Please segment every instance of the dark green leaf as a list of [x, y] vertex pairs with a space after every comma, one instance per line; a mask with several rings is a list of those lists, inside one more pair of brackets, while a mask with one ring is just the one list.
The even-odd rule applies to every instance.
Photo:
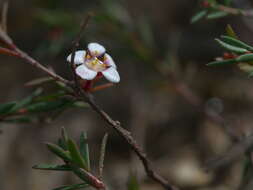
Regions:
[[72, 190], [81, 189], [89, 187], [89, 185], [85, 183], [80, 183], [82, 184], [77, 184], [64, 186], [53, 189], [54, 190]]
[[48, 170], [63, 171], [71, 171], [71, 168], [69, 166], [65, 165], [61, 165], [47, 164], [39, 164], [32, 167], [34, 169], [44, 170]]
[[72, 105], [72, 102], [68, 100], [57, 100], [55, 101], [39, 102], [31, 105], [26, 108], [27, 110], [28, 111], [33, 113], [36, 112], [46, 112], [65, 108]]
[[82, 132], [80, 136], [80, 152], [85, 161], [86, 161], [87, 165], [87, 169], [90, 170], [90, 162], [89, 153], [89, 149], [87, 139], [88, 141], [87, 137], [87, 133]]
[[13, 112], [25, 107], [29, 105], [36, 96], [39, 96], [42, 92], [42, 90], [43, 89], [39, 88], [29, 96], [26, 98], [20, 101], [13, 107], [11, 111], [13, 111]]
[[250, 51], [253, 51], [253, 47], [252, 47], [245, 43], [237, 39], [233, 38], [229, 36], [221, 36], [222, 40], [226, 43], [231, 45], [234, 46], [246, 49]]
[[67, 145], [63, 142], [63, 139], [59, 138], [57, 143], [59, 147], [60, 145], [60, 147], [65, 150], [69, 150], [68, 149]]
[[237, 47], [224, 42], [218, 39], [215, 40], [221, 45], [221, 46], [227, 50], [237, 53], [242, 54], [248, 52], [248, 50], [244, 48]]
[[237, 62], [249, 62], [253, 61], [253, 53], [248, 53], [250, 54], [245, 54], [240, 56], [236, 58]]
[[192, 15], [191, 22], [192, 23], [194, 23], [198, 21], [202, 18], [207, 14], [207, 10], [203, 10], [197, 13], [193, 16]]
[[77, 145], [75, 143], [72, 139], [68, 139], [68, 147], [72, 160], [80, 167], [86, 169], [84, 170], [88, 170], [88, 169], [87, 165], [85, 161], [81, 155], [79, 150], [78, 149]]
[[5, 114], [9, 113], [16, 104], [16, 102], [8, 102], [10, 103], [5, 103], [0, 105], [0, 114]]
[[65, 151], [60, 147], [54, 144], [50, 143], [46, 143], [47, 146], [49, 150], [64, 160], [67, 161], [71, 162], [72, 160], [68, 151]]
[[224, 17], [228, 15], [228, 13], [221, 11], [214, 11], [216, 12], [209, 13], [206, 18], [209, 19], [216, 19]]
[[218, 65], [218, 66], [222, 65], [233, 64], [237, 62], [235, 59], [230, 59], [226, 60], [214, 61], [207, 64], [209, 66], [214, 66]]

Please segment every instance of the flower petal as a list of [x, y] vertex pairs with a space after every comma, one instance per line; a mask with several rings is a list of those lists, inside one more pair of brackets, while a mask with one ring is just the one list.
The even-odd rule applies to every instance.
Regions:
[[97, 43], [89, 43], [88, 45], [88, 49], [92, 56], [98, 56], [103, 54], [103, 52], [104, 54], [106, 50], [105, 49], [103, 46]]
[[117, 83], [120, 81], [120, 77], [117, 71], [114, 67], [111, 67], [103, 71], [102, 72], [102, 73], [106, 79], [110, 81], [110, 82]]
[[117, 66], [115, 64], [115, 63], [112, 58], [109, 54], [105, 53], [105, 59], [104, 63], [110, 66], [115, 68], [116, 70]]
[[77, 75], [81, 77], [83, 79], [87, 80], [91, 80], [95, 78], [97, 74], [98, 73], [89, 69], [84, 65], [81, 65], [77, 67], [75, 71]]
[[[84, 63], [85, 55], [86, 55], [86, 51], [82, 50], [78, 50], [80, 51], [76, 51], [75, 54], [74, 60], [74, 64], [80, 64]], [[67, 58], [67, 60], [70, 64], [71, 60], [71, 55], [73, 54], [70, 54]]]

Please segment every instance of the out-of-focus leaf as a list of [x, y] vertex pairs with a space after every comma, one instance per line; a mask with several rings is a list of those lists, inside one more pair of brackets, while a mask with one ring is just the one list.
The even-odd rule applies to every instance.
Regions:
[[128, 188], [126, 189], [131, 190], [140, 190], [139, 183], [138, 185], [137, 177], [134, 175], [131, 175], [129, 178], [127, 187], [128, 185]]
[[57, 10], [53, 10], [39, 9], [41, 10], [37, 10], [37, 15], [36, 15], [38, 20], [49, 27], [55, 28], [59, 28], [60, 27], [65, 29], [66, 30], [71, 30], [75, 29], [73, 22], [75, 21], [72, 15], [67, 13], [66, 11]]
[[80, 136], [80, 152], [85, 161], [86, 161], [87, 165], [87, 169], [90, 170], [90, 162], [89, 153], [89, 149], [87, 139], [87, 134], [86, 132], [82, 132]]
[[88, 170], [88, 169], [87, 165], [85, 161], [81, 155], [76, 144], [72, 139], [68, 139], [68, 149], [70, 153], [72, 159], [79, 167], [84, 169], [87, 170]]
[[11, 110], [11, 112], [13, 112], [25, 107], [30, 104], [35, 97], [40, 95], [42, 93], [42, 89], [40, 88], [38, 88], [38, 89], [31, 94], [31, 95], [24, 99], [18, 102]]
[[31, 105], [26, 108], [27, 110], [28, 111], [32, 113], [39, 112], [46, 112], [65, 108], [72, 105], [72, 102], [68, 100], [59, 100], [55, 101], [41, 102], [36, 103]]
[[61, 165], [47, 164], [40, 164], [36, 165], [32, 167], [33, 169], [46, 170], [62, 171], [71, 171], [71, 168], [69, 166], [65, 165]]
[[212, 12], [208, 14], [206, 18], [209, 19], [216, 19], [224, 17], [228, 15], [228, 13], [221, 11], [214, 11], [216, 12]]
[[224, 0], [224, 5], [229, 6], [232, 2], [232, 0]]
[[191, 23], [195, 23], [205, 16], [207, 14], [207, 10], [201, 10], [201, 11], [197, 13], [193, 16], [192, 15], [191, 22]]
[[81, 101], [77, 101], [73, 103], [73, 107], [75, 107], [86, 108], [90, 106], [86, 103]]
[[239, 39], [232, 27], [232, 26], [228, 24], [226, 27], [226, 34], [231, 37], [237, 39]]
[[249, 62], [253, 61], [253, 53], [248, 53], [250, 54], [245, 54], [240, 56], [236, 58], [237, 62]]
[[248, 50], [244, 48], [237, 47], [224, 42], [218, 39], [215, 40], [221, 45], [221, 46], [227, 50], [237, 53], [241, 54], [249, 52], [248, 51]]
[[45, 96], [40, 96], [36, 98], [36, 102], [37, 102], [52, 101], [60, 98], [66, 94], [64, 91], [60, 90], [60, 91], [50, 94], [44, 95]]
[[26, 83], [25, 82], [25, 86], [32, 87], [30, 86], [35, 86], [42, 85], [42, 84], [54, 81], [54, 79], [50, 77], [41, 77], [43, 78], [38, 78], [33, 80]]
[[214, 66], [218, 65], [218, 66], [230, 64], [233, 64], [237, 62], [235, 59], [227, 59], [229, 60], [224, 60], [214, 61], [207, 64], [209, 66]]
[[251, 63], [241, 62], [240, 62], [236, 65], [238, 65], [239, 69], [247, 73], [249, 73], [249, 77], [250, 77], [250, 73], [252, 73], [253, 71], [253, 66]]
[[234, 46], [249, 50], [249, 51], [253, 51], [253, 47], [252, 47], [249, 45], [237, 39], [233, 38], [229, 36], [221, 36], [222, 40], [226, 43], [231, 45]]
[[10, 102], [8, 103], [0, 104], [0, 114], [5, 114], [9, 113], [16, 104], [16, 102]]
[[81, 189], [89, 187], [89, 185], [85, 183], [80, 183], [82, 184], [77, 184], [64, 186], [53, 189], [54, 190], [72, 190]]
[[152, 48], [156, 47], [155, 46], [155, 42], [152, 29], [151, 25], [147, 17], [146, 16], [142, 16], [144, 17], [141, 17], [137, 25], [139, 30], [139, 32], [143, 42], [145, 43], [147, 47]]
[[47, 146], [49, 150], [64, 160], [67, 161], [71, 162], [72, 160], [68, 151], [65, 151], [60, 147], [54, 144], [50, 143], [46, 143]]
[[3, 120], [4, 122], [11, 123], [31, 123], [35, 120], [33, 118], [25, 116], [19, 116], [21, 117], [10, 118]]
[[248, 76], [249, 78], [253, 77], [253, 71], [251, 72], [250, 72]]

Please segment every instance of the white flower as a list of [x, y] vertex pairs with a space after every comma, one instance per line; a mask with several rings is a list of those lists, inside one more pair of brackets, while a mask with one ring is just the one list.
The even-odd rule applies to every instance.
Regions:
[[[112, 58], [109, 54], [106, 53], [106, 49], [101, 45], [97, 43], [89, 43], [88, 46], [87, 51], [81, 50], [75, 52], [74, 64], [77, 65], [76, 70], [75, 70], [77, 75], [86, 80], [92, 80], [96, 77], [98, 73], [102, 73], [102, 74], [105, 78], [111, 82], [116, 83], [120, 82], [120, 77], [118, 73], [117, 68]], [[67, 62], [71, 62], [71, 53], [67, 58]]]

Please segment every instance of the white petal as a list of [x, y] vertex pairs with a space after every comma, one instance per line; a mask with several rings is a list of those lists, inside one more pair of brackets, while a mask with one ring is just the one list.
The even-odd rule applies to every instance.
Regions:
[[[74, 64], [80, 64], [84, 63], [85, 55], [86, 55], [86, 51], [82, 50], [78, 50], [80, 51], [76, 51], [75, 54], [74, 60]], [[70, 62], [71, 62], [71, 54], [67, 57], [67, 61]]]
[[106, 50], [105, 49], [103, 46], [97, 43], [89, 43], [88, 45], [88, 49], [92, 56], [98, 56], [104, 53], [105, 53]]
[[105, 59], [104, 63], [115, 68], [116, 69], [117, 68], [115, 64], [115, 63], [110, 55], [106, 53], [105, 55]]
[[77, 67], [75, 71], [77, 72], [75, 73], [83, 79], [87, 80], [91, 80], [95, 78], [97, 74], [98, 73], [94, 71], [89, 69], [84, 65], [81, 65]]
[[118, 83], [120, 81], [120, 77], [117, 71], [114, 67], [111, 67], [103, 71], [102, 72], [102, 73], [106, 79], [114, 83]]

